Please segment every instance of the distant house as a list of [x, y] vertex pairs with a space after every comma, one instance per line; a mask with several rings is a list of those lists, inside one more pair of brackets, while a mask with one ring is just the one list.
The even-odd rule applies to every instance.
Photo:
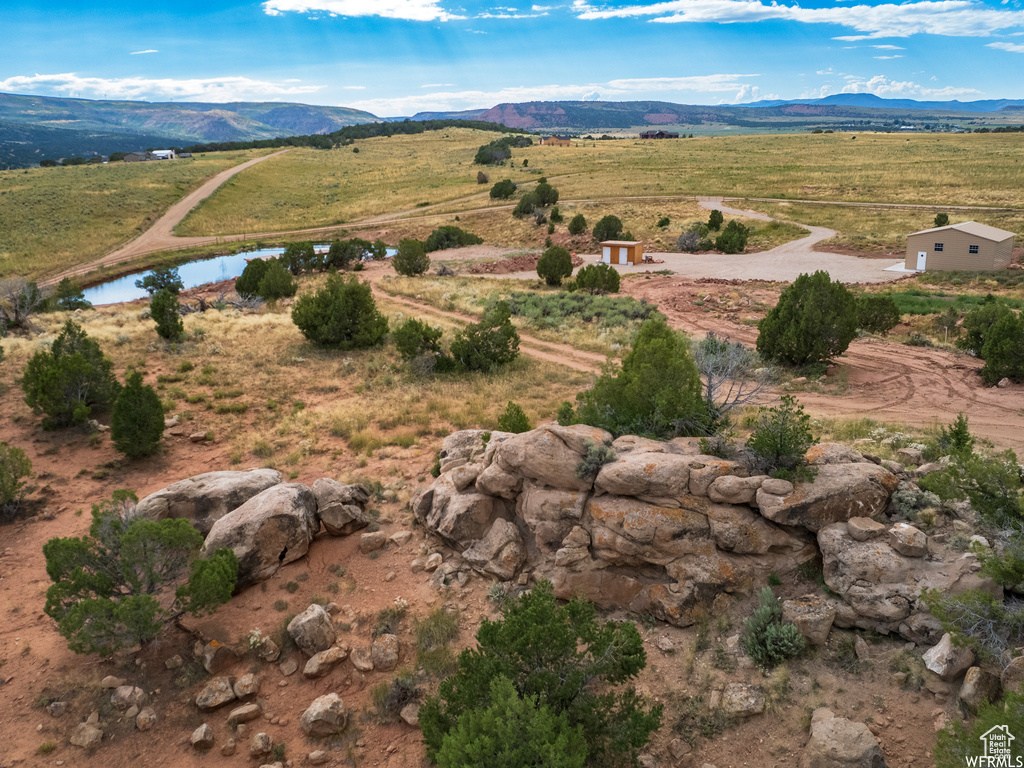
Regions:
[[567, 147], [571, 145], [570, 137], [566, 136], [561, 136], [551, 135], [553, 136], [541, 137], [538, 143], [545, 146], [563, 146]]
[[169, 149], [165, 150], [154, 150], [150, 153], [152, 159], [163, 160], [175, 159], [176, 155], [174, 149]]
[[601, 259], [602, 263], [619, 265], [632, 264], [642, 264], [644, 260], [641, 242], [635, 241], [613, 241], [604, 241], [600, 243], [601, 251]]
[[647, 131], [640, 133], [640, 139], [678, 139], [681, 135], [678, 133], [668, 132], [660, 130], [655, 131]]
[[141, 162], [149, 160], [148, 153], [144, 152], [129, 152], [124, 155], [123, 160], [125, 162]]
[[906, 269], [921, 271], [992, 270], [1005, 269], [1011, 261], [1014, 241], [1014, 233], [972, 221], [925, 230], [908, 235], [905, 265]]

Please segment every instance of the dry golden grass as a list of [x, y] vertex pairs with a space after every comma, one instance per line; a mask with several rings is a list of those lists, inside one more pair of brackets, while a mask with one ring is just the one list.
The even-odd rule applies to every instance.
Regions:
[[[231, 309], [186, 315], [184, 324], [190, 340], [171, 346], [158, 340], [151, 320], [142, 318], [144, 305], [134, 303], [87, 311], [74, 317], [112, 360], [119, 379], [130, 366], [143, 371], [146, 383], [156, 386], [168, 412], [180, 414], [187, 431], [209, 432], [226, 450], [228, 464], [274, 466], [296, 475], [311, 463], [336, 459], [356, 468], [376, 459], [426, 457], [428, 466], [443, 437], [458, 429], [470, 427], [494, 428], [509, 399], [518, 402], [533, 421], [552, 419], [561, 400], [571, 400], [593, 380], [591, 376], [523, 357], [495, 375], [425, 376], [415, 375], [390, 345], [373, 350], [337, 352], [312, 348], [291, 321], [287, 306], [248, 314]], [[4, 338], [6, 357], [0, 369], [0, 404], [19, 421], [35, 419], [22, 404], [17, 378], [32, 354], [58, 333], [68, 313], [55, 313], [37, 317], [38, 335]], [[395, 324], [404, 317], [385, 301], [380, 306]], [[446, 342], [450, 340], [451, 324], [431, 321], [446, 328]]]
[[0, 172], [0, 277], [16, 275], [39, 278], [101, 256], [143, 231], [172, 204], [220, 171], [267, 151], [210, 153], [179, 161], [41, 168]]

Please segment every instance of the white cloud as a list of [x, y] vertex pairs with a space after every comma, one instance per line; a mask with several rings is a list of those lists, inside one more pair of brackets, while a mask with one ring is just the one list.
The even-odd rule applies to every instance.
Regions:
[[129, 54], [134, 55], [149, 54], [158, 53], [159, 51], [155, 49], [149, 49], [145, 50], [134, 51]]
[[994, 9], [977, 0], [920, 0], [915, 2], [812, 8], [805, 8], [797, 4], [786, 5], [762, 0], [675, 0], [607, 9], [592, 6], [585, 0], [575, 0], [573, 8], [581, 19], [600, 19], [650, 17], [651, 22], [670, 23], [696, 22], [711, 23], [731, 23], [782, 20], [813, 24], [831, 24], [850, 28], [863, 34], [834, 38], [838, 40], [853, 41], [886, 37], [902, 37], [922, 33], [949, 36], [986, 36], [1014, 28], [1024, 27], [1024, 12]]
[[897, 55], [882, 55], [873, 57], [874, 59], [879, 60], [887, 60], [904, 58], [904, 55], [895, 54]]
[[123, 100], [159, 100], [218, 102], [253, 100], [275, 100], [317, 92], [324, 87], [319, 85], [303, 85], [290, 80], [287, 84], [280, 82], [261, 81], [239, 76], [198, 79], [151, 79], [139, 77], [117, 78], [82, 77], [74, 73], [15, 76], [0, 80], [0, 92], [6, 92]]
[[718, 74], [703, 76], [619, 79], [602, 83], [526, 86], [509, 87], [493, 91], [470, 90], [421, 94], [391, 98], [370, 99], [346, 104], [348, 106], [369, 111], [375, 114], [387, 116], [412, 114], [416, 112], [478, 108], [482, 105], [492, 105], [508, 102], [559, 100], [582, 100], [636, 98], [638, 93], [661, 92], [710, 92], [733, 93], [741, 89], [745, 79], [760, 76], [752, 74]]
[[277, 16], [288, 12], [305, 13], [325, 12], [333, 16], [359, 17], [370, 16], [415, 21], [447, 21], [465, 17], [450, 13], [441, 7], [438, 0], [266, 0], [262, 6], [266, 15]]
[[875, 44], [870, 46], [870, 47], [881, 50], [905, 50], [905, 48], [899, 46], [886, 44]]
[[841, 88], [841, 93], [871, 93], [877, 96], [887, 98], [905, 98], [935, 100], [945, 100], [957, 98], [964, 96], [976, 96], [981, 95], [980, 91], [969, 88], [958, 88], [950, 86], [942, 88], [928, 88], [911, 81], [898, 81], [890, 80], [882, 75], [877, 75], [866, 80], [859, 79], [849, 82]]
[[495, 13], [487, 12], [479, 14], [474, 18], [485, 19], [521, 19], [542, 17], [550, 15], [546, 12], [524, 13], [506, 11], [506, 12]]
[[1024, 53], [1024, 44], [1017, 44], [1001, 42], [987, 44], [988, 47], [1009, 52], [1020, 53]]

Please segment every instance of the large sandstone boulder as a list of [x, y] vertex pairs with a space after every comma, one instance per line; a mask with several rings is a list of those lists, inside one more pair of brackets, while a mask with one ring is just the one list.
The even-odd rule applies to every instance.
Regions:
[[487, 446], [483, 439], [486, 430], [475, 429], [456, 432], [446, 437], [442, 443], [439, 457], [441, 472], [444, 473], [461, 466], [483, 458]]
[[558, 425], [546, 424], [536, 429], [510, 437], [499, 444], [494, 451], [493, 460], [505, 472], [532, 480], [540, 484], [559, 489], [586, 491], [592, 487], [593, 479], [582, 479], [576, 476], [576, 467], [586, 454], [588, 444], [611, 444], [611, 435], [603, 430], [583, 425], [564, 427]]
[[597, 476], [594, 486], [597, 493], [635, 497], [658, 505], [677, 506], [682, 497], [689, 493], [689, 458], [678, 455], [634, 450], [603, 466]]
[[279, 484], [261, 492], [227, 515], [216, 521], [206, 539], [203, 552], [208, 555], [222, 547], [232, 548], [239, 561], [238, 587], [250, 585], [271, 577], [283, 565], [305, 556], [311, 541], [319, 528], [316, 500], [309, 487], [301, 484]]
[[526, 549], [518, 530], [514, 523], [498, 518], [492, 525], [484, 537], [465, 550], [462, 555], [466, 562], [478, 570], [505, 581], [512, 579], [526, 561]]
[[300, 718], [300, 726], [306, 735], [314, 738], [331, 736], [343, 732], [348, 725], [348, 716], [341, 698], [335, 693], [330, 693], [315, 699], [312, 703], [303, 713]]
[[836, 608], [828, 601], [817, 595], [806, 595], [797, 599], [784, 601], [782, 607], [784, 620], [793, 623], [807, 640], [814, 645], [824, 647], [836, 615]]
[[989, 671], [972, 665], [967, 671], [958, 695], [960, 700], [972, 711], [976, 711], [979, 707], [988, 702], [993, 702], [997, 700], [1001, 689], [999, 676]]
[[168, 518], [186, 518], [204, 535], [210, 531], [215, 522], [260, 493], [283, 482], [282, 473], [272, 469], [258, 469], [249, 471], [218, 471], [201, 474], [174, 483], [142, 499], [136, 507], [136, 514], [146, 519], [157, 520]]
[[921, 655], [926, 668], [938, 675], [942, 680], [947, 682], [954, 680], [970, 668], [974, 662], [974, 654], [972, 649], [968, 647], [955, 645], [950, 634], [945, 633], [938, 644]]
[[747, 477], [749, 473], [747, 467], [739, 462], [706, 455], [687, 456], [690, 468], [689, 489], [690, 493], [697, 496], [707, 496], [711, 485], [720, 478], [729, 476], [738, 477]]
[[236, 700], [236, 696], [233, 689], [234, 678], [224, 676], [215, 678], [207, 683], [197, 696], [196, 703], [197, 708], [203, 711], [207, 711], [215, 709]]
[[719, 549], [739, 554], [765, 554], [769, 552], [795, 552], [804, 548], [808, 543], [793, 533], [767, 520], [746, 507], [721, 504], [712, 504], [707, 507], [707, 515], [710, 525], [711, 535]]
[[543, 548], [557, 548], [564, 538], [581, 520], [588, 496], [585, 492], [553, 489], [542, 486], [532, 482], [526, 482], [518, 497], [516, 508], [517, 515], [523, 520], [534, 535], [537, 546]]
[[329, 615], [322, 605], [311, 604], [307, 609], [295, 616], [287, 626], [287, 631], [297, 645], [306, 655], [311, 657], [329, 649], [333, 646], [336, 639], [336, 631]]
[[846, 602], [837, 606], [836, 625], [844, 627], [854, 626], [885, 633], [898, 632], [911, 639], [904, 629], [909, 628], [914, 616], [927, 611], [920, 599], [922, 590], [934, 588], [946, 594], [959, 594], [970, 589], [982, 589], [1001, 598], [1001, 590], [979, 574], [980, 565], [976, 557], [968, 553], [948, 552], [939, 557], [925, 559], [902, 556], [885, 539], [877, 538], [861, 542], [850, 536], [846, 523], [835, 523], [821, 529], [816, 536], [823, 560], [823, 573], [826, 584]]
[[819, 708], [812, 714], [811, 737], [800, 758], [799, 768], [886, 768], [886, 763], [878, 741], [865, 724], [835, 717], [831, 711], [825, 708]]
[[832, 523], [846, 521], [853, 517], [871, 517], [882, 512], [887, 505], [891, 495], [898, 485], [898, 478], [886, 469], [870, 463], [826, 464], [818, 467], [813, 483], [800, 483], [788, 496], [777, 496], [767, 493], [763, 489], [758, 491], [756, 501], [762, 515], [779, 524], [804, 527], [815, 532]]
[[706, 499], [690, 496], [682, 497], [687, 506], [675, 507], [663, 507], [644, 503], [634, 498], [607, 495], [591, 498], [586, 507], [592, 526], [593, 551], [595, 557], [617, 565], [665, 564], [683, 555], [706, 551], [711, 542], [707, 511], [709, 505]]
[[502, 499], [474, 491], [460, 493], [452, 480], [451, 473], [442, 473], [426, 491], [419, 494], [413, 499], [413, 511], [428, 530], [434, 532], [461, 549], [470, 545], [484, 535], [494, 518], [505, 511], [505, 503]]
[[361, 484], [344, 484], [330, 478], [320, 478], [313, 483], [311, 490], [316, 500], [318, 514], [327, 532], [335, 536], [347, 536], [369, 525], [371, 519], [365, 512], [365, 507], [369, 499], [369, 491]]

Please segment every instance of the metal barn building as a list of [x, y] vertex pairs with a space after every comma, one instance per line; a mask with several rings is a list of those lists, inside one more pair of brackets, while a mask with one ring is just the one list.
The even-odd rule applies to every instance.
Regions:
[[918, 271], [987, 270], [1005, 269], [1011, 261], [1014, 239], [1014, 233], [972, 221], [925, 230], [908, 235], [905, 268]]

